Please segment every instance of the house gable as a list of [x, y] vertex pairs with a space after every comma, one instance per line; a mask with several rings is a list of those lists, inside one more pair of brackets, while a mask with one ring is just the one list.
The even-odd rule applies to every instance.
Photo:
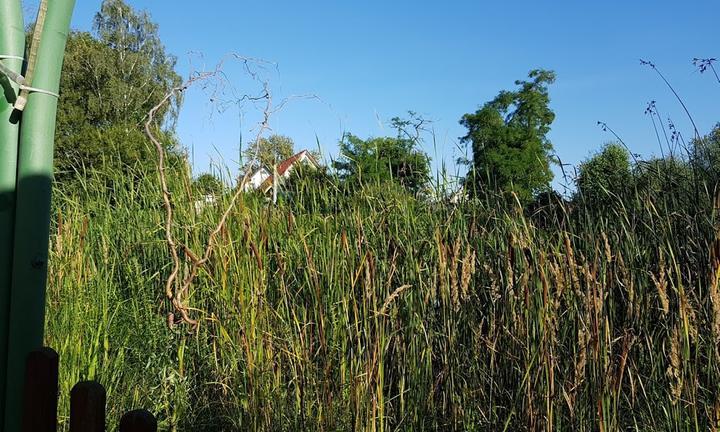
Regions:
[[[304, 164], [315, 169], [319, 168], [319, 164], [317, 161], [308, 150], [302, 150], [302, 151], [281, 162], [276, 166], [276, 170], [278, 177], [278, 182], [281, 182], [289, 177], [295, 168], [301, 164]], [[270, 174], [262, 183], [260, 186], [260, 190], [265, 193], [271, 189], [275, 181], [274, 175]]]

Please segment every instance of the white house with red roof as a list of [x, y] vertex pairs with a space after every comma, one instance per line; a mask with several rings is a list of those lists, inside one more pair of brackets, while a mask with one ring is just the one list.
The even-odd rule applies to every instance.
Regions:
[[266, 193], [273, 189], [274, 185], [281, 185], [285, 179], [287, 179], [297, 167], [304, 165], [317, 169], [320, 165], [315, 158], [309, 151], [305, 149], [282, 161], [272, 169], [262, 166], [254, 171], [245, 181], [242, 186], [244, 191], [257, 190]]

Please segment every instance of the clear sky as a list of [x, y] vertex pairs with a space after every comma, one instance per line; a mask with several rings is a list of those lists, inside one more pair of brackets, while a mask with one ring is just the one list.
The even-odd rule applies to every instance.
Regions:
[[[279, 72], [268, 71], [276, 101], [292, 95], [316, 95], [320, 100], [294, 100], [272, 118], [273, 131], [293, 137], [298, 148], [321, 146], [327, 155], [337, 154], [337, 142], [344, 131], [364, 137], [390, 134], [388, 119], [412, 109], [433, 122], [436, 141], [424, 144], [436, 167], [444, 161], [453, 172], [459, 138], [465, 131], [457, 122], [464, 113], [471, 112], [535, 68], [555, 69], [559, 80], [551, 89], [552, 106], [557, 116], [550, 137], [562, 162], [577, 164], [613, 137], [596, 126], [599, 119], [608, 123], [635, 152], [646, 156], [660, 152], [650, 119], [644, 112], [648, 102], [655, 99], [663, 118], [671, 117], [688, 138], [693, 132], [678, 102], [652, 70], [639, 64], [640, 57], [655, 62], [684, 99], [702, 133], [707, 132], [720, 118], [720, 84], [709, 74], [700, 75], [690, 61], [695, 57], [720, 57], [720, 1], [633, 0], [579, 1], [377, 1], [248, 1], [128, 0], [135, 8], [147, 10], [160, 27], [160, 35], [170, 53], [178, 56], [180, 73], [188, 74], [190, 52], [200, 52], [209, 66], [231, 52], [276, 62]], [[240, 130], [247, 144], [256, 115], [251, 106], [244, 106], [241, 122], [237, 107], [212, 115], [207, 99], [197, 90], [188, 94], [178, 127], [183, 144], [193, 148], [196, 173], [206, 169], [210, 160], [222, 158], [231, 168], [236, 161]], [[101, 0], [79, 0], [73, 22], [76, 29], [89, 29]], [[228, 63], [226, 70], [241, 94], [248, 84], [237, 63]]]

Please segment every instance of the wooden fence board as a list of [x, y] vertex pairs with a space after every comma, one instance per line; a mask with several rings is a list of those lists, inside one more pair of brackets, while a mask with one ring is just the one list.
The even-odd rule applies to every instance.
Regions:
[[100, 384], [94, 381], [85, 381], [77, 384], [72, 388], [71, 395], [70, 432], [105, 432], [105, 423], [106, 393], [104, 387]]
[[157, 422], [154, 416], [148, 410], [135, 410], [127, 413], [122, 417], [119, 428], [120, 432], [157, 432]]
[[23, 397], [22, 432], [57, 432], [58, 379], [59, 357], [55, 351], [49, 348], [41, 348], [30, 353], [26, 362], [26, 368]]

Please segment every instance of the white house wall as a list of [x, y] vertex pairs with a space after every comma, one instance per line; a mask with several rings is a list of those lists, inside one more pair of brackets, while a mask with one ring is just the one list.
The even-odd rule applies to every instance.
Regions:
[[245, 191], [257, 189], [270, 175], [270, 174], [267, 170], [263, 168], [255, 172], [247, 181], [244, 186]]

